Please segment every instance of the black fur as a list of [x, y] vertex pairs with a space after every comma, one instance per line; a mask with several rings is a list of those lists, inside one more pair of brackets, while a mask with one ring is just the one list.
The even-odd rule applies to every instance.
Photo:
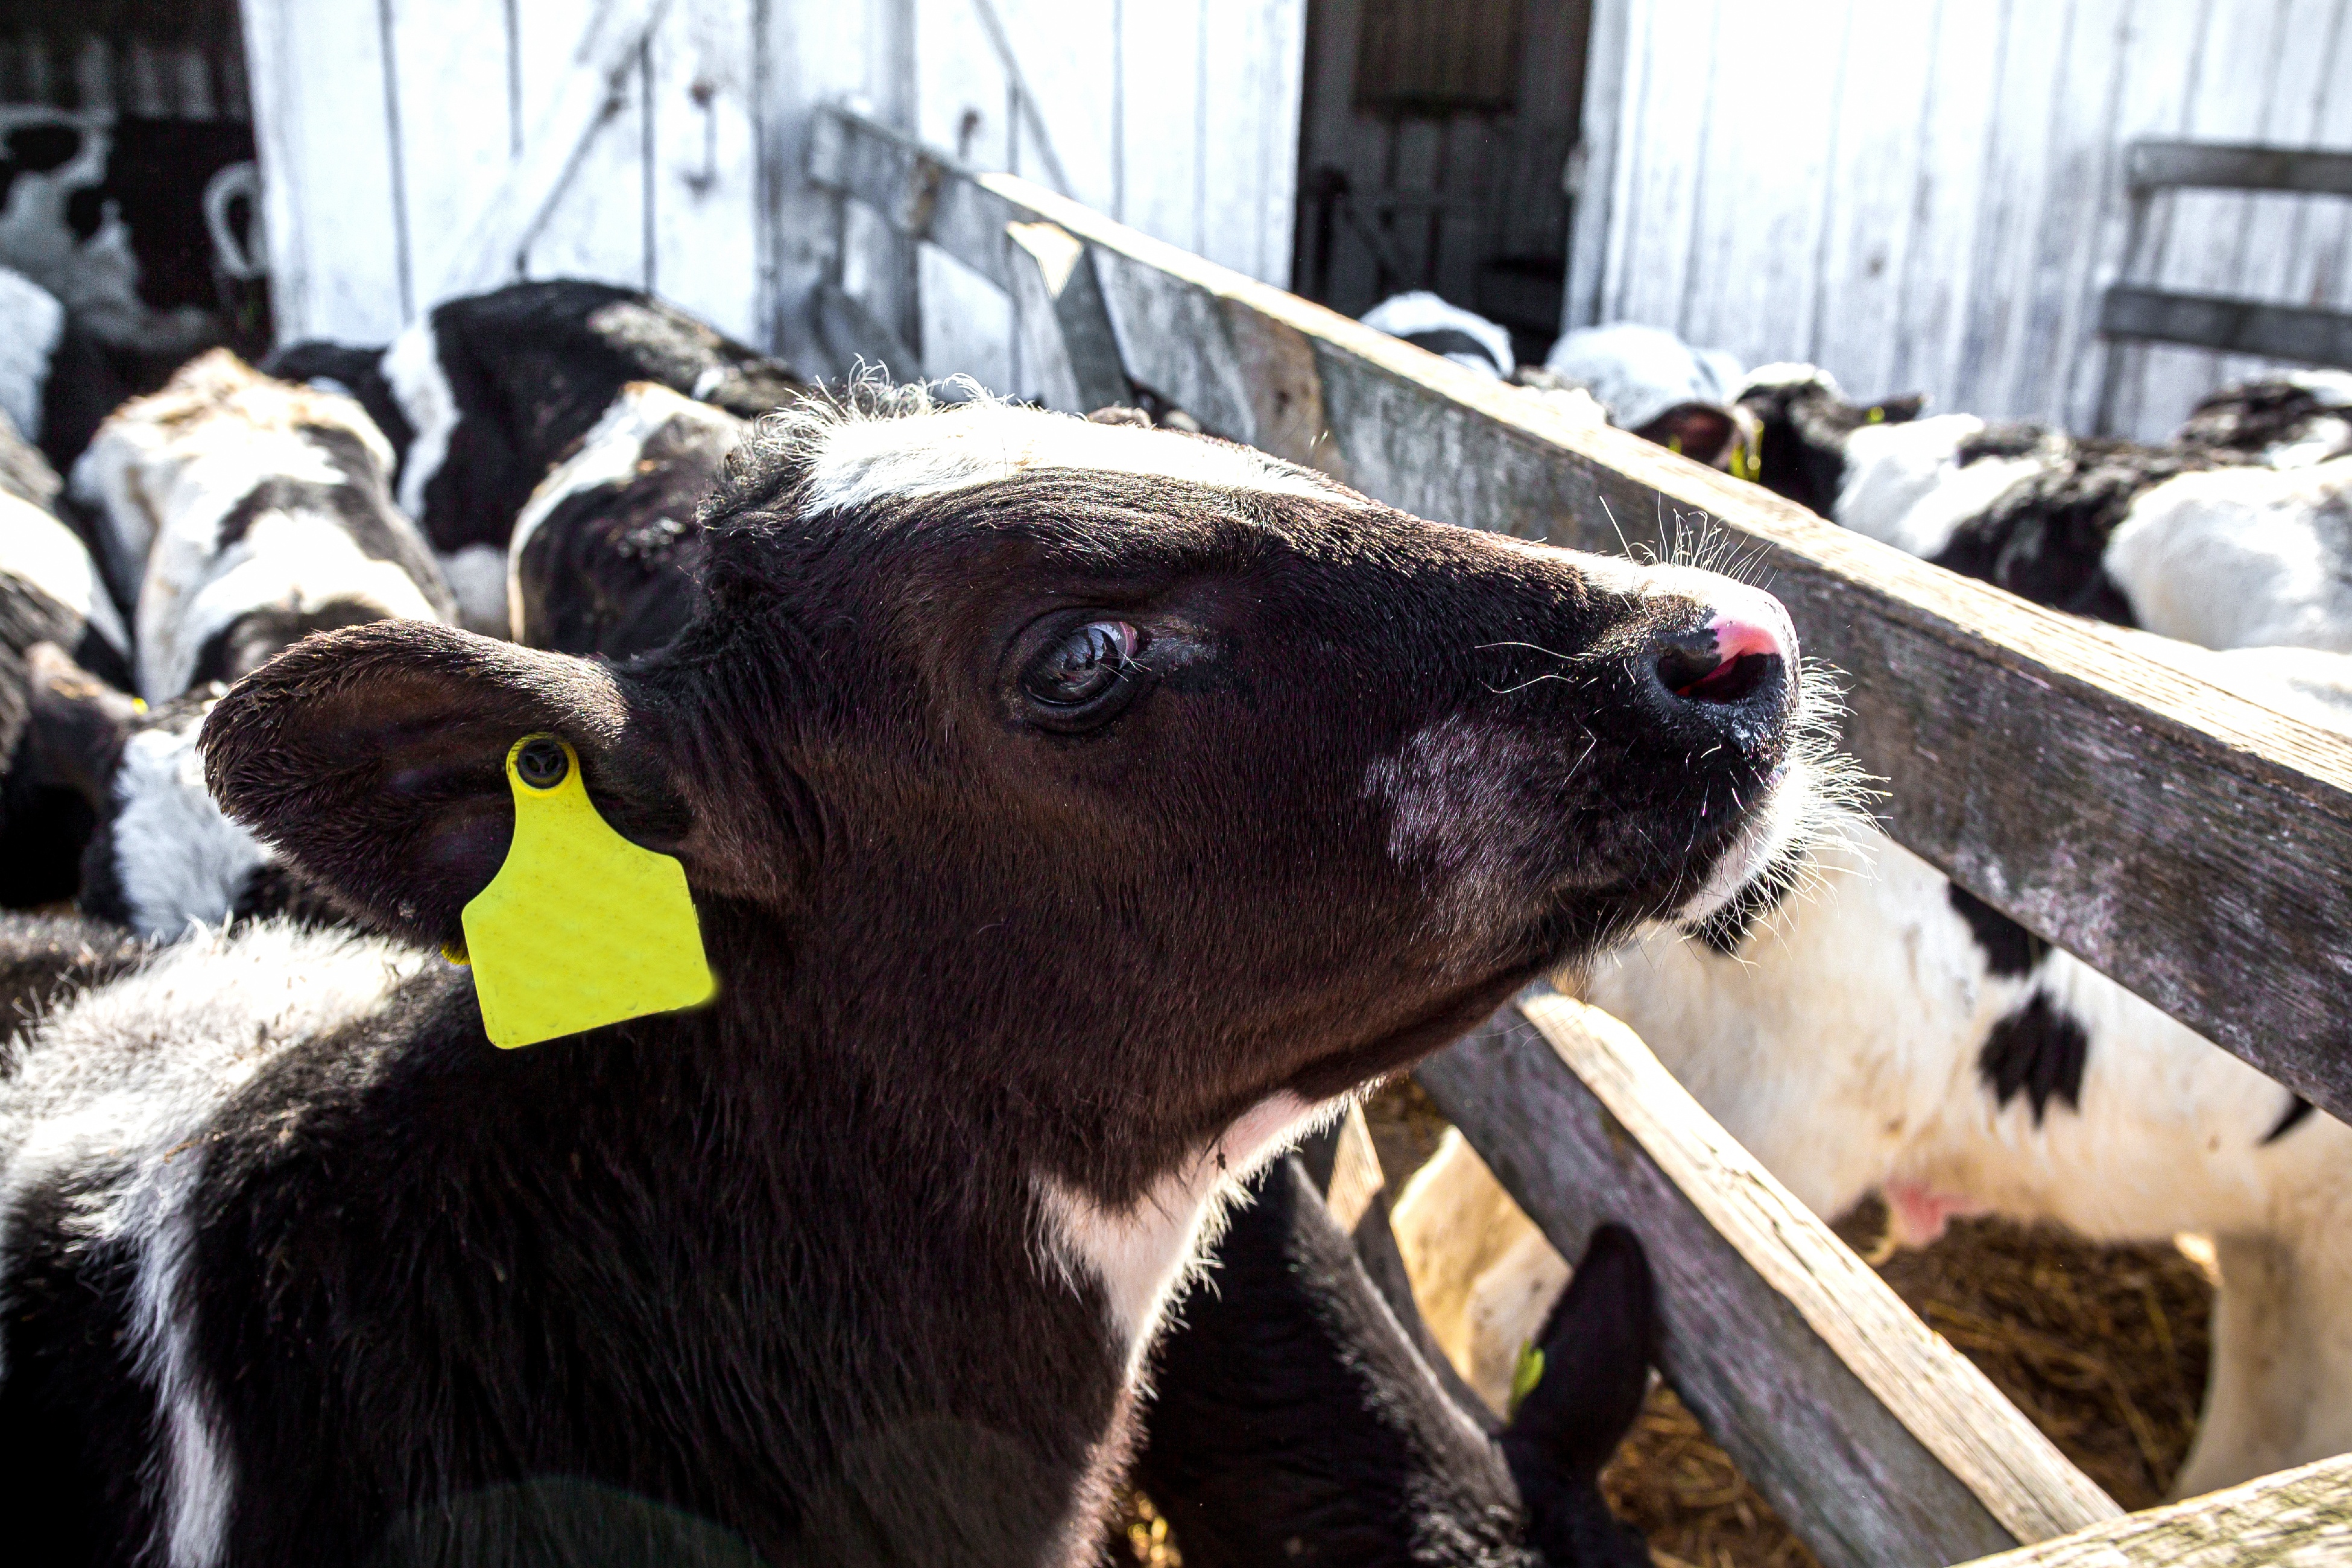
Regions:
[[1917, 417], [1925, 401], [1920, 395], [1894, 398], [1868, 407], [1850, 404], [1822, 381], [1812, 379], [1751, 388], [1738, 401], [1758, 418], [1757, 483], [1827, 518], [1832, 511], [1845, 475], [1844, 440], [1853, 430], [1875, 422], [1905, 422]]
[[1977, 945], [1983, 952], [1990, 973], [1999, 977], [2020, 978], [2032, 972], [2051, 952], [2051, 944], [1955, 883], [1948, 884], [1948, 896], [1951, 908], [1968, 923]]
[[1963, 463], [1986, 458], [2027, 456], [2039, 459], [2039, 468], [2006, 490], [1988, 510], [1961, 525], [1934, 563], [1992, 584], [2042, 605], [2119, 625], [2134, 625], [2127, 601], [2102, 568], [2106, 542], [2136, 500], [2168, 479], [2234, 462], [2228, 454], [2154, 447], [2116, 439], [2078, 439], [2042, 426], [1994, 426], [1960, 449]]
[[[152, 950], [113, 924], [72, 916], [0, 912], [0, 1041], [65, 997], [124, 973]], [[14, 1071], [15, 1057], [0, 1050], [0, 1078]]]
[[627, 657], [662, 647], [683, 628], [694, 606], [704, 542], [696, 510], [716, 484], [740, 431], [719, 428], [715, 416], [709, 426], [674, 418], [646, 438], [629, 478], [573, 492], [556, 504], [522, 542], [513, 570], [522, 615], [515, 635], [531, 646], [570, 653]]
[[[345, 903], [387, 929], [442, 943], [506, 854], [513, 812], [500, 762], [517, 735], [552, 730], [574, 745], [588, 791], [616, 830], [683, 863], [720, 988], [714, 1004], [514, 1052], [488, 1047], [467, 976], [436, 962], [372, 1015], [261, 1062], [204, 1133], [184, 1321], [238, 1477], [226, 1555], [236, 1565], [352, 1562], [391, 1542], [469, 1561], [544, 1561], [580, 1521], [548, 1510], [677, 1510], [742, 1540], [768, 1563], [1040, 1563], [1086, 1550], [1126, 1442], [1129, 1364], [1099, 1285], [1051, 1262], [1041, 1183], [1130, 1212], [1245, 1110], [1286, 1091], [1315, 1103], [1444, 1045], [1528, 980], [1690, 895], [1726, 849], [1789, 743], [1792, 675], [1725, 705], [1676, 699], [1657, 679], [1657, 647], [1705, 623], [1704, 603], [1603, 589], [1576, 562], [1377, 509], [1115, 475], [1044, 469], [974, 490], [814, 515], [804, 495], [809, 431], [764, 430], [707, 521], [706, 602], [683, 636], [647, 659], [605, 667], [419, 623], [386, 622], [310, 638], [240, 682], [205, 723], [207, 773], [221, 800]], [[89, 1396], [130, 1379], [108, 1334], [121, 1297], [106, 1247], [57, 1262], [86, 1313], [6, 1348], [11, 1397], [93, 1411], [48, 1438], [81, 1468], [32, 1497], [0, 1468], [0, 1513], [22, 1519], [67, 1489], [142, 1473], [153, 1429]], [[1400, 797], [1377, 784], [1433, 729], [1486, 736], [1475, 778], [1494, 810], [1473, 904], [1457, 904], [1444, 844], [1399, 848]], [[1150, 638], [1123, 669], [1118, 717], [1087, 728], [1035, 707], [1024, 680], [1073, 616], [1114, 613]]]
[[2030, 1102], [2038, 1126], [2053, 1099], [2077, 1110], [2089, 1044], [2084, 1026], [2037, 989], [2021, 1006], [1993, 1025], [1979, 1055], [1979, 1076], [2002, 1107], [2022, 1092]]
[[2256, 380], [2224, 388], [2201, 399], [2173, 439], [2180, 446], [2223, 450], [2254, 456], [2307, 438], [2322, 421], [2352, 419], [2352, 406], [2326, 400], [2311, 388], [2284, 378]]
[[[722, 335], [679, 310], [639, 290], [579, 279], [521, 283], [436, 305], [429, 317], [436, 353], [460, 416], [443, 463], [425, 487], [422, 525], [435, 547], [446, 552], [476, 542], [505, 547], [518, 514], [542, 477], [576, 445], [629, 381], [651, 381], [749, 418], [796, 402], [812, 389], [783, 363]], [[394, 403], [379, 364], [362, 364], [358, 355], [383, 352], [299, 342], [272, 355], [264, 367], [287, 377], [329, 376], [347, 385], [373, 413]], [[377, 416], [404, 462], [413, 437], [406, 420]]]
[[94, 827], [94, 816], [80, 795], [44, 772], [32, 726], [37, 700], [36, 672], [27, 657], [37, 645], [63, 643], [111, 686], [127, 686], [131, 674], [121, 653], [73, 611], [11, 572], [0, 559], [0, 763], [6, 770], [0, 777], [0, 908], [35, 908], [74, 897], [80, 855]]
[[1637, 1242], [1620, 1226], [1597, 1233], [1542, 1338], [1545, 1373], [1498, 1438], [1480, 1431], [1448, 1399], [1358, 1262], [1354, 1250], [1293, 1158], [1258, 1178], [1254, 1205], [1237, 1215], [1217, 1250], [1214, 1271], [1192, 1294], [1160, 1351], [1133, 1479], [1168, 1518], [1186, 1563], [1202, 1568], [1281, 1563], [1443, 1568], [1633, 1568], [1649, 1561], [1639, 1537], [1610, 1516], [1596, 1479], [1641, 1407], [1657, 1334], [1651, 1281]]
[[1403, 341], [1439, 355], [1467, 354], [1477, 359], [1480, 363], [1496, 368], [1498, 374], [1507, 376], [1514, 367], [1508, 364], [1498, 364], [1491, 348], [1478, 338], [1459, 329], [1444, 328], [1402, 334]]

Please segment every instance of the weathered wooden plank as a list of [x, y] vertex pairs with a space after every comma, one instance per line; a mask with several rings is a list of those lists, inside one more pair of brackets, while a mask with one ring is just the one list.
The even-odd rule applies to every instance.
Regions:
[[1549, 992], [1530, 992], [1471, 1037], [1423, 1065], [1417, 1076], [1523, 1209], [1569, 1257], [1602, 1221], [1622, 1220], [1640, 1235], [1658, 1279], [1664, 1322], [1661, 1370], [1757, 1488], [1830, 1568], [1937, 1564], [2076, 1531], [2120, 1511], [1967, 1362], [1921, 1323], [1882, 1281], [1699, 1107], [1630, 1030], [1604, 1014]]
[[760, 214], [752, 74], [754, 7], [751, 0], [679, 0], [650, 37], [652, 122], [647, 145], [651, 177], [646, 185], [652, 241], [650, 280], [653, 290], [732, 336], [750, 342], [764, 334], [760, 315], [758, 255]]
[[2352, 367], [2352, 313], [2178, 292], [2140, 285], [2116, 284], [2105, 291], [2100, 314], [2100, 331], [2111, 337], [2171, 343], [2328, 365]]
[[2131, 1515], [2061, 1538], [1966, 1564], [1963, 1568], [2335, 1568], [2352, 1560], [2352, 1455], [2312, 1463], [2200, 1498]]
[[1053, 223], [1013, 223], [1007, 227], [1016, 258], [1014, 299], [1030, 385], [1025, 389], [1049, 407], [1082, 414], [1108, 406], [1132, 403], [1134, 394], [1124, 371], [1117, 339], [1087, 246]]
[[[427, 293], [436, 299], [509, 282], [602, 132], [615, 119], [629, 119], [633, 130], [641, 126], [642, 101], [637, 75], [646, 37], [668, 8], [670, 0], [597, 0], [576, 46], [563, 58], [569, 62], [544, 110], [528, 121], [524, 147], [498, 184], [485, 194], [448, 249], [442, 272]], [[643, 254], [642, 190], [633, 193], [639, 222], [625, 237]], [[572, 242], [560, 239], [551, 266], [570, 258]]]
[[[1888, 784], [1893, 835], [1983, 898], [2336, 1114], [2352, 1119], [2352, 743], [2148, 660], [2144, 646], [1920, 562], [1617, 430], [1577, 425], [1535, 399], [1003, 175], [959, 177], [943, 163], [870, 146], [888, 134], [843, 124], [840, 169], [929, 168], [938, 180], [931, 237], [1002, 265], [1003, 223], [1048, 219], [1091, 244], [1132, 377], [1174, 397], [1213, 430], [1298, 458], [1298, 447], [1259, 432], [1299, 431], [1298, 410], [1315, 407], [1328, 436], [1302, 455], [1372, 495], [1423, 516], [1599, 551], [1706, 525], [1742, 547], [1790, 609], [1809, 653], [1844, 670], [1851, 686], [1846, 745]], [[903, 211], [919, 205], [887, 180], [860, 193]], [[1253, 363], [1289, 367], [1274, 388], [1250, 371]], [[966, 212], [952, 245], [939, 215]]]
[[394, 151], [380, 19], [374, 6], [315, 6], [290, 0], [248, 0], [240, 7], [255, 117], [276, 329], [283, 340], [315, 336], [357, 342], [386, 342], [404, 323], [401, 238], [394, 194]]
[[2352, 153], [2273, 146], [2222, 144], [2148, 139], [2133, 143], [2126, 158], [2127, 179], [2135, 189], [2204, 187], [2245, 191], [2258, 190], [2352, 196]]

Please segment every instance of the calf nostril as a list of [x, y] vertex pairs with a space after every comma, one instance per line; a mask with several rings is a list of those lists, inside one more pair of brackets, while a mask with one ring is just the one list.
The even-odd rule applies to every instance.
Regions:
[[1744, 702], [1779, 675], [1785, 657], [1780, 638], [1765, 626], [1719, 616], [1704, 627], [1664, 640], [1654, 668], [1659, 684], [1675, 696], [1686, 700], [1727, 705]]
[[1764, 685], [1778, 662], [1776, 656], [1747, 652], [1721, 661], [1705, 674], [1683, 686], [1671, 688], [1676, 696], [1691, 700], [1729, 705], [1744, 701]]

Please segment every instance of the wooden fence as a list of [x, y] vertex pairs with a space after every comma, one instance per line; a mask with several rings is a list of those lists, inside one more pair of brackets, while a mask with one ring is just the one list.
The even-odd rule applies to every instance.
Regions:
[[[844, 205], [856, 202], [902, 237], [936, 247], [1009, 294], [1045, 402], [1075, 411], [1156, 393], [1223, 435], [1317, 467], [1416, 515], [1591, 550], [1671, 546], [1704, 521], [1763, 563], [1811, 654], [1848, 672], [1847, 747], [1892, 791], [1891, 833], [1978, 895], [2341, 1118], [2352, 1119], [2352, 743], [2150, 661], [2145, 646], [1936, 568], [1623, 433], [1574, 424], [1524, 394], [1132, 230], [1019, 178], [972, 172], [870, 121], [829, 111], [811, 140], [811, 178]], [[1423, 1068], [1422, 1079], [1513, 1195], [1568, 1257], [1601, 1218], [1626, 1217], [1651, 1248], [1666, 1299], [1665, 1375], [1762, 1492], [1831, 1568], [1928, 1568], [2024, 1546], [2024, 1563], [2210, 1562], [2267, 1508], [2292, 1551], [2352, 1554], [2352, 1464], [2323, 1465], [2194, 1504], [2127, 1519], [1701, 1110], [1620, 1024], [1539, 992]]]

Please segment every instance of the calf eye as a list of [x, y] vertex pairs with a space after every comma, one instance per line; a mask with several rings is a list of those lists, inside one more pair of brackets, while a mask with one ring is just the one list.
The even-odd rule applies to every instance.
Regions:
[[1133, 661], [1145, 638], [1129, 622], [1105, 619], [1086, 622], [1055, 634], [1027, 664], [1018, 681], [1024, 695], [1037, 707], [1037, 717], [1055, 728], [1077, 727], [1108, 721], [1127, 705], [1145, 671]]

